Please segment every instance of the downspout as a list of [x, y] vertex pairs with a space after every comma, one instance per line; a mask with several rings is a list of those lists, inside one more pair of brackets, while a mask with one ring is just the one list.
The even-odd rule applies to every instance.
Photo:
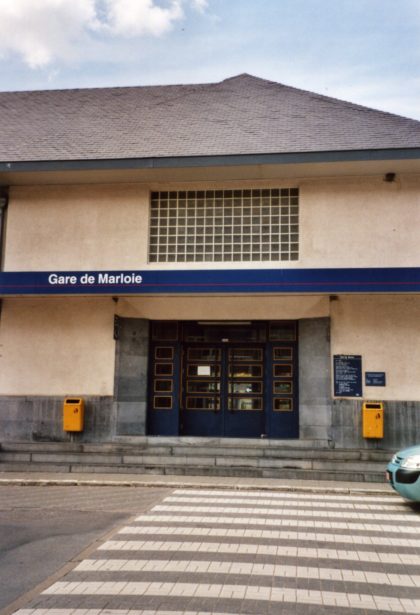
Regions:
[[[6, 189], [0, 189], [0, 272], [3, 271], [5, 252], [5, 240], [6, 218], [8, 202], [8, 194]], [[1, 320], [2, 305], [3, 301], [0, 297], [0, 318]]]

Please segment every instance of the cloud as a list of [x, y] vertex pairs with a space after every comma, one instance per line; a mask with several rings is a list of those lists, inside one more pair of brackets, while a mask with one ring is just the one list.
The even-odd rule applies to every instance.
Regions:
[[164, 3], [152, 0], [35, 0], [0, 0], [0, 21], [2, 25], [0, 40], [0, 57], [4, 57], [11, 53], [18, 54], [28, 66], [34, 69], [46, 67], [57, 61], [70, 61], [83, 56], [82, 50], [94, 37], [119, 37], [160, 36], [171, 30], [176, 22], [185, 18], [185, 8], [188, 4], [196, 10], [203, 12], [207, 6], [207, 0], [168, 0]]
[[152, 0], [105, 0], [105, 19], [103, 23], [103, 27], [114, 35], [131, 36], [149, 34], [158, 36], [170, 30], [174, 22], [182, 18], [184, 14], [181, 0], [171, 0], [168, 6], [164, 7], [158, 5]]
[[22, 56], [23, 60], [32, 68], [44, 66], [50, 63], [57, 57], [69, 59], [74, 53], [72, 49], [73, 44], [83, 36], [85, 29], [95, 27], [96, 17], [94, 0], [39, 0], [16, 0], [10, 1], [0, 0], [0, 23], [2, 24], [0, 40], [0, 54], [5, 55], [9, 52], [15, 52]]
[[192, 5], [198, 10], [202, 12], [206, 9], [208, 5], [208, 1], [206, 0], [192, 0]]

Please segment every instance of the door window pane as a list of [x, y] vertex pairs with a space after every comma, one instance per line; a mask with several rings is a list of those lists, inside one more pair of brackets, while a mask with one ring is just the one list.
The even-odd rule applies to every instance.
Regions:
[[294, 341], [296, 338], [296, 322], [271, 322], [269, 326], [269, 336], [270, 340], [275, 341]]
[[172, 380], [155, 380], [154, 388], [155, 392], [172, 392]]
[[173, 372], [173, 364], [171, 363], [164, 364], [162, 363], [156, 363], [155, 366], [155, 375], [158, 376], [172, 376]]
[[228, 404], [229, 410], [238, 411], [258, 411], [262, 410], [262, 399], [259, 397], [229, 397]]
[[274, 398], [273, 403], [274, 407], [274, 411], [280, 411], [289, 412], [293, 410], [293, 408], [292, 399], [288, 398]]
[[195, 361], [220, 361], [221, 352], [219, 348], [189, 348], [187, 354], [188, 360]]
[[262, 394], [262, 381], [256, 382], [244, 382], [238, 381], [240, 382], [229, 382], [229, 392], [235, 394]]
[[173, 360], [174, 354], [174, 348], [172, 347], [156, 347], [155, 352], [155, 357], [156, 359], [165, 360]]
[[291, 360], [293, 355], [292, 356], [293, 349], [290, 347], [275, 347], [273, 350], [273, 359], [274, 361], [283, 360]]
[[188, 377], [199, 377], [220, 378], [220, 364], [216, 364], [200, 365], [194, 364], [192, 365], [188, 365], [187, 369], [187, 373]]
[[171, 409], [172, 407], [172, 397], [170, 396], [154, 396], [153, 401], [153, 405], [154, 409]]
[[258, 378], [262, 377], [262, 365], [248, 365], [240, 364], [236, 365], [234, 364], [230, 366], [230, 370], [229, 376], [232, 378]]
[[292, 392], [292, 382], [290, 381], [275, 381], [274, 384], [274, 393], [277, 394], [291, 394]]
[[292, 369], [292, 364], [278, 364], [273, 366], [274, 372], [274, 376], [280, 378], [290, 378], [292, 377], [293, 367]]
[[235, 361], [262, 361], [262, 350], [253, 348], [235, 348], [229, 350], [229, 356], [230, 360]]
[[238, 323], [226, 324], [207, 324], [189, 323], [184, 325], [183, 330], [183, 337], [186, 342], [195, 342], [207, 344], [225, 342], [225, 340], [232, 342], [241, 342], [245, 343], [266, 341], [267, 334], [266, 332], [267, 328], [266, 323], [262, 322], [249, 324], [243, 325]]
[[220, 391], [220, 381], [193, 381], [189, 380], [187, 383], [187, 393], [215, 393]]
[[152, 339], [158, 341], [176, 341], [178, 337], [178, 322], [162, 322], [156, 321], [152, 323]]
[[218, 397], [196, 397], [188, 396], [186, 400], [186, 405], [187, 409], [192, 410], [219, 410], [220, 406], [219, 399]]

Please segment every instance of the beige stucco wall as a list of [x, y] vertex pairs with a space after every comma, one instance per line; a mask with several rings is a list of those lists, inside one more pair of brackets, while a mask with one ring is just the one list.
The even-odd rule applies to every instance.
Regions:
[[277, 263], [211, 263], [147, 264], [149, 201], [150, 190], [258, 187], [298, 186], [300, 190], [300, 261], [281, 262], [281, 268], [420, 266], [420, 251], [418, 247], [418, 230], [420, 223], [420, 177], [405, 176], [392, 183], [383, 182], [382, 177], [338, 179], [263, 181], [217, 184], [142, 184], [18, 187], [11, 188], [6, 237], [5, 271], [35, 270], [81, 270], [163, 268], [179, 269], [277, 267]]
[[117, 304], [110, 298], [36, 298], [8, 299], [4, 301], [0, 324], [0, 395], [114, 395], [115, 344], [113, 337], [113, 322], [114, 314], [130, 318], [165, 319], [288, 319], [327, 316], [329, 312], [329, 300], [324, 297], [210, 297], [165, 298], [135, 298], [119, 299]]
[[382, 371], [386, 373], [386, 387], [365, 387], [363, 378], [363, 395], [366, 399], [420, 401], [420, 296], [390, 296], [380, 295], [375, 297], [369, 296], [340, 296], [337, 301], [331, 302], [331, 354], [349, 354], [362, 356], [362, 371]]
[[134, 298], [120, 299], [116, 304], [111, 298], [9, 299], [4, 301], [0, 324], [0, 395], [112, 395], [114, 386], [115, 343], [112, 336], [114, 314], [135, 318], [210, 320], [221, 319], [286, 319], [317, 318], [331, 315], [331, 354], [361, 354], [363, 371], [386, 371], [387, 384], [385, 388], [364, 387], [363, 396], [368, 399], [420, 401], [420, 296], [367, 296], [340, 296], [332, 302], [326, 297], [226, 297]]
[[420, 265], [419, 233], [420, 223], [420, 179], [415, 177], [398, 178], [394, 183], [383, 182], [382, 178], [366, 179], [316, 181], [305, 183], [301, 191], [301, 216], [300, 220], [301, 236], [301, 265], [307, 267], [400, 267]]
[[89, 299], [68, 298], [64, 299], [8, 299], [4, 301], [0, 324], [0, 395], [113, 395], [115, 344], [113, 337], [114, 304], [111, 299]]
[[120, 298], [116, 310], [118, 314], [123, 317], [170, 320], [274, 320], [293, 320], [303, 318], [315, 318], [329, 316], [329, 297], [312, 296], [308, 297], [292, 297], [234, 296], [222, 297], [212, 296], [194, 297], [188, 296], [186, 297], [156, 297], [134, 298]]
[[149, 191], [135, 184], [122, 185], [80, 186], [58, 186], [15, 188], [11, 189], [7, 222], [5, 261], [5, 271], [40, 270], [84, 270], [129, 269], [143, 266], [147, 258], [148, 200]]

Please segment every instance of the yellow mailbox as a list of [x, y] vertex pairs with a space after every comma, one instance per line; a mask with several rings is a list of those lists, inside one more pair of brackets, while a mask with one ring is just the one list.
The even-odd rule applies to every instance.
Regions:
[[75, 432], [79, 432], [83, 431], [84, 425], [84, 398], [69, 397], [64, 400], [63, 411], [63, 427], [64, 431]]
[[374, 438], [378, 439], [383, 438], [384, 428], [384, 406], [383, 402], [375, 402], [372, 401], [368, 402], [364, 402], [362, 407], [363, 427], [363, 438]]

